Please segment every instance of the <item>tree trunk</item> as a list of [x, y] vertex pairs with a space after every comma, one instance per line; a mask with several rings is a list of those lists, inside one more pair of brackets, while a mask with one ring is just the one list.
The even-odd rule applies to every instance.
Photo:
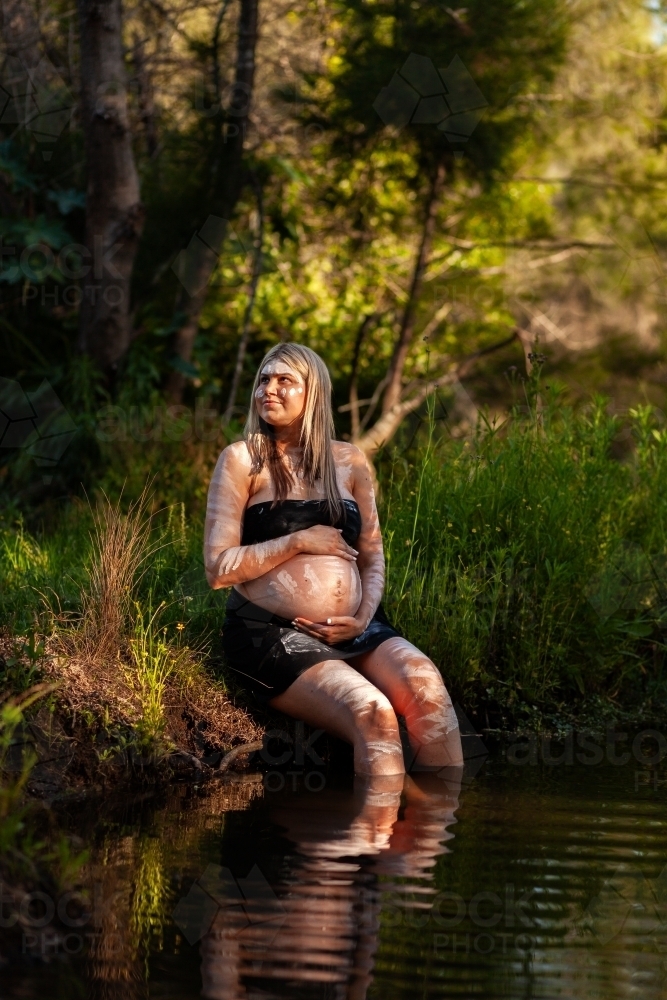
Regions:
[[349, 386], [349, 407], [351, 418], [351, 435], [352, 441], [360, 435], [360, 423], [358, 389], [358, 367], [361, 348], [364, 338], [370, 326], [377, 318], [377, 314], [373, 313], [365, 316], [358, 330], [354, 345]]
[[262, 270], [262, 258], [264, 231], [264, 209], [262, 188], [257, 180], [255, 184], [256, 189], [258, 220], [258, 228], [248, 301], [244, 316], [241, 337], [238, 348], [236, 362], [228, 401], [223, 419], [226, 424], [232, 419], [241, 378], [250, 332], [250, 327], [257, 289]]
[[150, 158], [154, 158], [158, 150], [158, 139], [155, 107], [153, 97], [153, 86], [147, 66], [143, 43], [137, 31], [134, 34], [132, 57], [137, 88], [137, 94], [141, 120], [144, 126], [147, 152]]
[[477, 361], [511, 344], [518, 336], [516, 328], [511, 335], [502, 341], [480, 350], [457, 363], [453, 364], [449, 371], [417, 387], [409, 398], [397, 401], [390, 410], [384, 411], [372, 427], [353, 441], [370, 458], [393, 437], [404, 419], [418, 408], [437, 389], [453, 385], [473, 368]]
[[[259, 0], [241, 0], [239, 18], [234, 90], [222, 140], [215, 143], [212, 166], [212, 194], [205, 199], [213, 212], [223, 219], [229, 221], [233, 213], [242, 189], [243, 149], [254, 85], [255, 65], [255, 54], [258, 36], [258, 14]], [[182, 294], [181, 307], [186, 317], [183, 325], [174, 338], [174, 352], [177, 358], [188, 364], [191, 360], [201, 312], [207, 298], [207, 284], [212, 272], [211, 261], [202, 253], [200, 266], [201, 274], [193, 283], [197, 290], [194, 295]], [[175, 369], [170, 375], [167, 385], [167, 396], [172, 402], [181, 403], [185, 380], [183, 373]], [[214, 59], [214, 74], [217, 80], [217, 64]], [[222, 5], [225, 12], [227, 4]]]
[[81, 40], [81, 109], [87, 165], [86, 222], [86, 259], [82, 263], [83, 277], [78, 348], [93, 359], [109, 378], [113, 376], [131, 341], [130, 288], [133, 266], [144, 222], [144, 208], [140, 200], [139, 180], [134, 160], [127, 108], [127, 84], [122, 45], [122, 13], [120, 0], [78, 0]]
[[439, 163], [436, 167], [431, 181], [419, 249], [415, 261], [408, 298], [404, 310], [399, 334], [387, 375], [387, 385], [382, 404], [382, 413], [386, 414], [397, 404], [400, 398], [403, 372], [412, 341], [416, 314], [416, 309], [430, 252], [435, 228], [437, 207], [444, 183], [446, 173], [444, 163]]

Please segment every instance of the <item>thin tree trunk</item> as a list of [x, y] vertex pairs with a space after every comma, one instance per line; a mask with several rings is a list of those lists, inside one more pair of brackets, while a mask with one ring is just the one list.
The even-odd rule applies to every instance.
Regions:
[[148, 154], [151, 159], [157, 154], [158, 144], [155, 107], [153, 97], [153, 89], [146, 61], [143, 42], [136, 31], [134, 36], [132, 57], [138, 89], [138, 100], [141, 118], [145, 131], [146, 145]]
[[[243, 149], [254, 85], [255, 65], [255, 54], [258, 36], [258, 14], [259, 0], [241, 0], [239, 19], [234, 90], [223, 142], [215, 142], [212, 167], [212, 191], [204, 200], [210, 205], [212, 212], [229, 222], [242, 190]], [[186, 319], [174, 339], [174, 353], [182, 362], [190, 363], [199, 326], [199, 318], [207, 297], [207, 285], [211, 270], [211, 261], [202, 253], [200, 279], [195, 279], [194, 286], [199, 290], [192, 296], [183, 295], [181, 300]], [[172, 402], [181, 403], [185, 380], [181, 371], [175, 370], [170, 375], [167, 385], [167, 395]], [[216, 45], [219, 28], [216, 21]], [[227, 6], [226, 1], [223, 5], [223, 16]]]
[[444, 164], [440, 162], [436, 167], [431, 181], [419, 249], [415, 261], [410, 288], [401, 323], [401, 327], [387, 375], [387, 385], [382, 404], [382, 413], [386, 414], [397, 404], [400, 398], [403, 372], [412, 341], [416, 316], [416, 308], [431, 247], [435, 228], [437, 207], [444, 184], [446, 173]]
[[87, 164], [86, 227], [86, 245], [91, 265], [82, 282], [82, 301], [80, 311], [79, 349], [93, 358], [108, 377], [113, 375], [131, 340], [130, 317], [130, 286], [134, 262], [144, 222], [144, 208], [140, 200], [139, 179], [134, 160], [127, 108], [127, 84], [122, 45], [122, 13], [120, 0], [78, 0], [81, 40], [81, 109]]
[[362, 343], [371, 323], [376, 319], [376, 314], [372, 313], [365, 316], [359, 328], [355, 341], [351, 366], [351, 373], [349, 385], [349, 406], [351, 417], [351, 436], [353, 440], [359, 436], [359, 424], [360, 422], [359, 411], [358, 387], [357, 382], [359, 357]]
[[261, 186], [257, 180], [255, 182], [258, 216], [258, 231], [255, 248], [248, 301], [243, 320], [241, 339], [238, 346], [236, 362], [229, 396], [226, 409], [223, 418], [223, 423], [229, 423], [233, 415], [249, 339], [250, 327], [257, 289], [262, 270], [262, 258], [264, 231], [264, 217], [263, 194]]
[[353, 442], [370, 458], [393, 437], [405, 417], [416, 410], [430, 395], [438, 389], [454, 383], [469, 372], [478, 360], [507, 346], [518, 338], [516, 329], [509, 338], [474, 353], [457, 363], [447, 372], [419, 386], [410, 398], [397, 401], [392, 408], [381, 415], [372, 428]]

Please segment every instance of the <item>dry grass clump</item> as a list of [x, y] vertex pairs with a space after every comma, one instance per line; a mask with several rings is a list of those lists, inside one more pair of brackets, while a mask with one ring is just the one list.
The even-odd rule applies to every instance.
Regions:
[[181, 644], [179, 634], [171, 640], [168, 627], [162, 624], [166, 601], [153, 608], [150, 596], [142, 602], [138, 597], [139, 583], [159, 549], [171, 544], [154, 530], [154, 515], [150, 510], [150, 497], [146, 488], [126, 512], [104, 494], [94, 513], [87, 584], [81, 592], [81, 612], [75, 616], [50, 609], [54, 628], [47, 641], [44, 674], [59, 684], [59, 700], [74, 721], [83, 721], [93, 729], [111, 734], [123, 731], [126, 745], [130, 731], [133, 748], [143, 756], [157, 761], [171, 749], [182, 748], [199, 755], [225, 749], [259, 737], [260, 731], [245, 712], [232, 705], [222, 685], [205, 674], [201, 653]]
[[150, 511], [150, 497], [147, 485], [137, 499], [124, 514], [119, 501], [113, 504], [105, 494], [94, 512], [94, 528], [91, 534], [91, 549], [88, 587], [82, 594], [82, 614], [79, 626], [69, 637], [74, 640], [77, 652], [98, 662], [116, 658], [125, 636], [134, 593], [150, 559], [161, 546], [161, 541], [154, 538], [153, 523], [154, 514]]

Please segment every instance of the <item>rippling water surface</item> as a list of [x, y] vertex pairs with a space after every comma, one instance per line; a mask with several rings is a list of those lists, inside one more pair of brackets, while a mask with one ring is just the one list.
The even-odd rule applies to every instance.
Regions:
[[[354, 787], [351, 779], [330, 773], [292, 770], [250, 776], [208, 792], [180, 785], [159, 801], [155, 796], [76, 817], [92, 855], [82, 877], [94, 906], [60, 942], [41, 941], [38, 927], [26, 943], [34, 961], [1, 974], [0, 997], [31, 999], [90, 997], [110, 1000], [207, 998], [265, 1000], [270, 998], [352, 1000], [407, 997], [600, 998], [667, 998], [667, 773], [635, 758], [623, 765], [545, 764], [538, 756], [513, 764], [502, 747], [494, 749], [477, 773], [413, 776], [401, 787]], [[46, 967], [38, 961], [39, 948], [54, 956]]]

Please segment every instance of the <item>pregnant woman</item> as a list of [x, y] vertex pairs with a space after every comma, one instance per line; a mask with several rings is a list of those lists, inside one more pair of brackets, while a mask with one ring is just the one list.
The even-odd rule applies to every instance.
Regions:
[[283, 343], [268, 351], [255, 378], [244, 440], [228, 446], [219, 457], [209, 489], [205, 533], [204, 555], [207, 579], [212, 589], [231, 587], [223, 636], [226, 659], [241, 684], [257, 699], [293, 717], [330, 732], [353, 745], [355, 772], [370, 775], [404, 774], [405, 766], [397, 716], [404, 717], [411, 749], [409, 764], [419, 770], [462, 764], [461, 743], [456, 716], [439, 672], [430, 659], [391, 627], [380, 604], [384, 586], [384, 556], [370, 470], [362, 452], [353, 445], [333, 440], [330, 378], [324, 362], [309, 347]]

